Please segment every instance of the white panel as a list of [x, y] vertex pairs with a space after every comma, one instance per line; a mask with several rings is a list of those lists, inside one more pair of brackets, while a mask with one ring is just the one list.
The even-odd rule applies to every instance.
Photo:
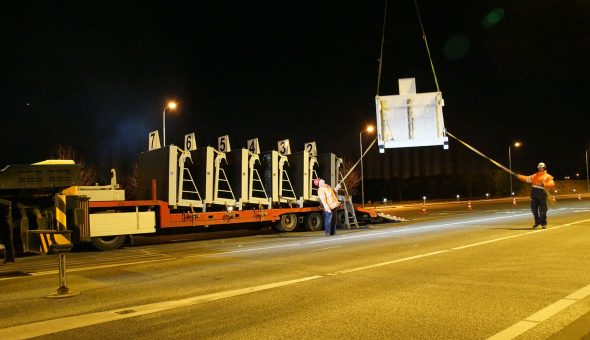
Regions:
[[384, 148], [396, 148], [441, 145], [448, 149], [448, 140], [444, 132], [444, 121], [442, 113], [443, 100], [441, 94], [437, 92], [415, 93], [415, 82], [413, 78], [399, 80], [401, 95], [381, 96], [376, 96], [376, 114], [378, 143], [380, 152], [384, 152]]
[[155, 233], [156, 219], [154, 210], [149, 212], [123, 212], [89, 214], [90, 222], [90, 236], [93, 237], [136, 234]]
[[196, 137], [194, 131], [193, 133], [187, 134], [185, 135], [184, 144], [184, 150], [187, 151], [193, 151], [197, 149]]
[[148, 138], [148, 149], [149, 151], [153, 150], [158, 149], [161, 147], [160, 144], [159, 134], [158, 130], [156, 130], [151, 132], [150, 131]]
[[415, 94], [416, 92], [416, 83], [415, 78], [403, 78], [398, 80], [399, 91], [400, 95], [407, 94]]

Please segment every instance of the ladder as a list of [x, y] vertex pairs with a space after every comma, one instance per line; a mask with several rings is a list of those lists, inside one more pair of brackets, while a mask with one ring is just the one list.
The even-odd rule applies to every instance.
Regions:
[[281, 198], [287, 198], [296, 199], [296, 196], [294, 190], [287, 172], [285, 169], [282, 169], [282, 175], [281, 192], [280, 194]]
[[[188, 194], [190, 198], [189, 197], [188, 201], [202, 201], [200, 194], [197, 188], [191, 173], [188, 168], [184, 168], [183, 171], [184, 172], [181, 180], [183, 184], [181, 187], [181, 195], [179, 201], [187, 200], [185, 195]], [[189, 184], [189, 188], [185, 185], [183, 185], [187, 183]]]
[[[342, 203], [344, 214], [344, 225], [345, 229], [350, 229], [352, 225], [358, 229], [359, 226], [351, 196], [349, 194], [345, 183], [343, 180], [342, 184], [344, 191], [345, 195], [338, 195], [338, 200]], [[342, 178], [342, 173], [340, 173], [340, 177]]]
[[264, 189], [264, 185], [262, 181], [258, 171], [256, 168], [252, 168], [252, 181], [251, 192], [252, 190], [251, 196], [254, 197], [268, 199], [268, 197], [265, 190]]
[[222, 198], [228, 199], [235, 200], [235, 197], [231, 188], [231, 186], [228, 179], [224, 169], [220, 167], [218, 169], [217, 184], [216, 182], [217, 192], [217, 197]]

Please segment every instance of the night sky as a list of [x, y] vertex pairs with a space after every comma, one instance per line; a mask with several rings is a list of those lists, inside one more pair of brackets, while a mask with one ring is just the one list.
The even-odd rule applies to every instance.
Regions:
[[[184, 134], [195, 131], [199, 146], [216, 145], [218, 136], [229, 134], [234, 149], [245, 145], [247, 139], [259, 137], [263, 152], [275, 148], [278, 140], [290, 138], [293, 152], [301, 150], [305, 142], [316, 141], [320, 153], [331, 152], [357, 160], [359, 130], [375, 120], [374, 98], [377, 90], [378, 61], [385, 1], [294, 1], [290, 2], [248, 1], [19, 1], [5, 0], [0, 3], [0, 20], [3, 52], [1, 57], [0, 108], [1, 126], [0, 165], [36, 162], [48, 158], [55, 145], [69, 145], [106, 175], [111, 167], [126, 168], [147, 145], [148, 132], [162, 128], [162, 111], [167, 100], [174, 99], [179, 103], [178, 111], [167, 113], [166, 126], [167, 142], [182, 145]], [[581, 0], [515, 1], [418, 1], [439, 83], [445, 102], [444, 114], [446, 129], [502, 163], [508, 164], [507, 147], [517, 139], [525, 145], [513, 153], [513, 169], [532, 174], [538, 161], [545, 161], [556, 176], [585, 174], [585, 150], [590, 146], [590, 67], [590, 2]], [[388, 1], [380, 95], [397, 94], [397, 78], [416, 77], [418, 93], [436, 90], [413, 0]], [[449, 153], [464, 147], [452, 141]]]

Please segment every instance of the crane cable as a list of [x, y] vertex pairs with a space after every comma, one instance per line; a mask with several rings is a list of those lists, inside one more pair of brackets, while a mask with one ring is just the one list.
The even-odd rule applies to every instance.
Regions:
[[379, 96], [381, 78], [382, 70], [383, 49], [384, 49], [385, 34], [386, 20], [387, 8], [388, 0], [385, 0], [385, 5], [383, 17], [383, 23], [381, 41], [379, 60], [378, 73], [377, 86], [376, 95]]
[[426, 34], [424, 29], [422, 20], [421, 16], [417, 2], [417, 0], [414, 0], [414, 2], [419, 22], [422, 33], [422, 37], [424, 41], [427, 53], [432, 71], [433, 74], [436, 87], [438, 93], [440, 93], [440, 90], [437, 77], [436, 74], [434, 65], [432, 59], [431, 54], [428, 43]]
[[507, 172], [512, 175], [517, 175], [513, 171], [507, 168], [503, 165], [489, 157], [473, 147], [447, 131], [445, 131], [447, 135], [453, 138], [471, 150], [488, 160], [501, 169]]

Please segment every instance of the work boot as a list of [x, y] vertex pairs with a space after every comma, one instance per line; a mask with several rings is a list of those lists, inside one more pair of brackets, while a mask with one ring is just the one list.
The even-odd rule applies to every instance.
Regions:
[[546, 226], [546, 224], [542, 224], [542, 229], [546, 229], [547, 224]]
[[540, 224], [535, 223], [532, 227], [532, 229], [536, 229], [539, 225]]

